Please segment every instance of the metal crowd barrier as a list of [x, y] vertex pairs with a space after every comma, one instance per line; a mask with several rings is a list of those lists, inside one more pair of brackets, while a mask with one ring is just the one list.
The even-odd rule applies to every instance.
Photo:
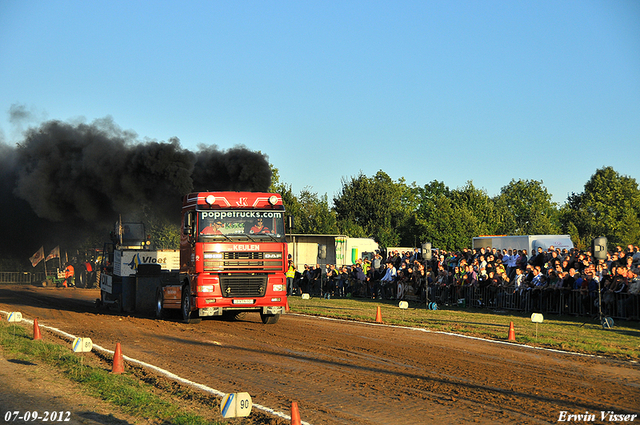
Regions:
[[[537, 291], [515, 291], [511, 288], [498, 288], [446, 285], [448, 286], [434, 286], [429, 286], [429, 302], [435, 302], [441, 306], [450, 305], [461, 305], [467, 307], [519, 311], [527, 313], [537, 312], [551, 314], [581, 316], [593, 316], [598, 314], [598, 292], [589, 292], [585, 293], [579, 290], [564, 291], [560, 289], [552, 289]], [[617, 319], [640, 320], [640, 294], [616, 294], [612, 293], [608, 295], [602, 294], [602, 311], [604, 315]], [[314, 296], [322, 296], [321, 280], [312, 285], [299, 280], [302, 292], [306, 292]], [[425, 302], [424, 294], [420, 293], [415, 296], [409, 296], [406, 300]], [[351, 292], [354, 297], [364, 297], [363, 293], [352, 286], [345, 292]], [[395, 297], [395, 287], [392, 293]]]
[[[579, 290], [564, 291], [559, 289], [552, 289], [535, 291], [531, 290], [517, 291], [507, 288], [482, 288], [466, 286], [447, 286], [443, 287], [431, 286], [429, 292], [430, 300], [445, 305], [463, 305], [467, 307], [534, 312], [580, 316], [592, 316], [598, 314], [598, 292], [583, 292]], [[612, 293], [605, 294], [601, 297], [603, 314], [612, 318], [638, 320], [640, 319], [640, 295], [627, 293], [620, 294]]]
[[44, 281], [44, 272], [38, 272], [34, 273], [30, 272], [0, 272], [0, 284], [32, 284]]

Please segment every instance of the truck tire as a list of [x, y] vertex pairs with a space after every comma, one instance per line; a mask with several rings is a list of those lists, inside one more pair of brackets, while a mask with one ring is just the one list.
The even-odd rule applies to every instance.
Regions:
[[97, 286], [96, 283], [96, 273], [95, 271], [93, 272], [87, 272], [86, 283], [86, 288], [93, 288]]
[[268, 314], [260, 313], [260, 316], [263, 324], [276, 324], [280, 318], [280, 314]]
[[162, 288], [158, 288], [156, 295], [156, 302], [155, 315], [157, 319], [165, 319], [166, 317], [166, 310], [162, 308], [163, 302], [163, 292]]
[[83, 272], [77, 273], [77, 275], [76, 286], [79, 288], [86, 288], [87, 274], [86, 270], [81, 271]]
[[184, 286], [182, 290], [181, 304], [182, 318], [184, 323], [192, 324], [201, 323], [201, 318], [197, 317], [198, 313], [194, 311], [191, 311], [191, 300], [189, 286]]

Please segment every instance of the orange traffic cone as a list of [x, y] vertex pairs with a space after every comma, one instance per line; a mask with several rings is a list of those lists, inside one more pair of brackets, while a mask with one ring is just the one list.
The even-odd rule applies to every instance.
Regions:
[[290, 307], [288, 301], [288, 296], [286, 300], [285, 311], [288, 312], [290, 311]]
[[39, 327], [37, 318], [35, 318], [34, 321], [33, 340], [38, 340], [42, 339], [42, 338]]
[[114, 374], [120, 374], [124, 372], [123, 357], [122, 355], [120, 343], [117, 343], [116, 346], [114, 355], [113, 359], [112, 372]]
[[516, 341], [514, 326], [513, 322], [510, 322], [509, 330], [508, 335], [508, 340], [511, 341]]
[[291, 411], [291, 425], [301, 425], [301, 421], [298, 407], [297, 402], [293, 401], [292, 400]]
[[379, 305], [377, 308], [375, 322], [378, 323], [383, 323], [381, 315], [381, 309]]

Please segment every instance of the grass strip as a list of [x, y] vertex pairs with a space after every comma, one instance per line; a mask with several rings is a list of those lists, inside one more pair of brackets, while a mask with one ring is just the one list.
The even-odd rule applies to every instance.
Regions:
[[130, 415], [155, 422], [187, 425], [222, 424], [223, 422], [213, 422], [190, 412], [178, 404], [164, 399], [153, 393], [153, 387], [133, 377], [122, 374], [113, 374], [101, 367], [90, 364], [89, 359], [76, 355], [68, 348], [61, 345], [45, 341], [33, 341], [23, 327], [0, 322], [0, 342], [3, 346], [5, 357], [12, 356], [16, 359], [30, 362], [41, 361], [59, 370], [66, 378], [82, 386], [89, 395], [120, 407], [122, 411]]
[[385, 324], [422, 328], [434, 331], [448, 332], [496, 340], [507, 341], [510, 321], [514, 323], [516, 335], [516, 343], [532, 346], [636, 361], [640, 360], [640, 323], [632, 321], [617, 321], [611, 330], [604, 330], [597, 318], [554, 315], [546, 315], [543, 322], [537, 325], [531, 321], [531, 315], [520, 312], [446, 306], [437, 310], [428, 310], [422, 303], [409, 303], [409, 309], [400, 309], [397, 301], [384, 301], [356, 298], [331, 299], [313, 298], [305, 300], [300, 297], [289, 297], [289, 305], [292, 313], [298, 313], [366, 322], [375, 322], [377, 306], [381, 306], [382, 319]]

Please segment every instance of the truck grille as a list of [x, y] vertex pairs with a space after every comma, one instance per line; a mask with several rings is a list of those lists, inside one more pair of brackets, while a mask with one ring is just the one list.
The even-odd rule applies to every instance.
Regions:
[[265, 295], [267, 286], [267, 276], [265, 275], [258, 276], [250, 275], [237, 275], [235, 276], [220, 276], [220, 284], [223, 297], [229, 298], [234, 297], [262, 297]]
[[[283, 269], [283, 262], [282, 258], [271, 258], [265, 259], [265, 252], [223, 252], [223, 259], [209, 259], [205, 258], [204, 263], [204, 271], [211, 272], [243, 271], [246, 272], [275, 272]], [[271, 255], [276, 253], [267, 253]]]

